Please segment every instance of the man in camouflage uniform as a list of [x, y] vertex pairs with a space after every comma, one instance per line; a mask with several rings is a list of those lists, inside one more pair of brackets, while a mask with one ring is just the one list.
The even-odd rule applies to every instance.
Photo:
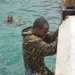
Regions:
[[49, 25], [47, 21], [45, 20], [47, 19], [41, 18], [37, 18], [34, 22], [33, 27], [29, 27], [25, 29], [22, 31], [23, 41], [23, 54], [25, 66], [25, 75], [54, 75], [54, 73], [49, 70], [46, 66], [44, 61], [44, 57], [55, 54], [56, 53], [57, 43], [57, 39], [58, 31], [54, 32], [56, 33], [51, 34], [51, 35], [50, 37], [50, 32], [48, 32], [49, 28]]

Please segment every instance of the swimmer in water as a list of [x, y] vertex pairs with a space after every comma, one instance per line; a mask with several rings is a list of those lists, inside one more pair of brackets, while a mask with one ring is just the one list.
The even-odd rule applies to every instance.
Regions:
[[12, 23], [16, 23], [16, 25], [20, 25], [20, 24], [19, 20], [15, 19], [14, 20], [12, 15], [8, 15], [7, 20], [7, 22]]
[[20, 26], [20, 21], [18, 19], [14, 19], [12, 15], [8, 15], [7, 20], [3, 21], [2, 24], [3, 26], [7, 25], [14, 24], [17, 26]]
[[7, 22], [8, 22], [12, 23], [13, 21], [13, 16], [11, 15], [10, 14], [7, 18]]

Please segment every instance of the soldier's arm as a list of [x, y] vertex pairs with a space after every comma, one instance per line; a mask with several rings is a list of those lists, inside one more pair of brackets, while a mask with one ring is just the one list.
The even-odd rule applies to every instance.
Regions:
[[57, 49], [57, 39], [50, 44], [47, 43], [41, 40], [38, 40], [34, 42], [29, 43], [32, 50], [32, 48], [35, 49], [31, 51], [34, 51], [31, 53], [35, 54], [36, 53], [40, 55], [41, 56], [46, 56], [55, 54]]
[[58, 33], [58, 29], [54, 32], [48, 32], [46, 36], [44, 37], [44, 41], [48, 43], [53, 43], [51, 42], [55, 41], [56, 37], [57, 39]]
[[58, 29], [52, 34], [56, 37], [55, 38], [59, 35], [58, 34], [59, 29]]
[[56, 40], [49, 44], [48, 44], [44, 42], [44, 46], [41, 48], [42, 52], [40, 53], [44, 56], [53, 55], [57, 52], [57, 37]]

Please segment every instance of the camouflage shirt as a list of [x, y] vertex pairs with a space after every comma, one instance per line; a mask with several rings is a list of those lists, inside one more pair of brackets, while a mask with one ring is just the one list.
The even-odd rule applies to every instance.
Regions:
[[27, 68], [32, 69], [30, 70], [34, 73], [37, 73], [41, 75], [52, 75], [52, 72], [45, 66], [44, 57], [55, 54], [56, 53], [57, 43], [56, 38], [51, 44], [44, 41], [46, 41], [45, 37], [44, 39], [37, 36], [31, 33], [33, 32], [31, 32], [32, 28], [30, 27], [28, 28], [27, 28], [22, 31], [23, 41], [23, 46], [22, 44], [23, 48], [23, 54], [25, 66], [25, 68]]

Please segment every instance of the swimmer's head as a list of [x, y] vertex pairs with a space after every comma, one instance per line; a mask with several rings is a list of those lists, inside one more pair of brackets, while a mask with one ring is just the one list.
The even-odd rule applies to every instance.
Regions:
[[9, 22], [13, 22], [13, 16], [12, 15], [8, 15], [7, 20]]

